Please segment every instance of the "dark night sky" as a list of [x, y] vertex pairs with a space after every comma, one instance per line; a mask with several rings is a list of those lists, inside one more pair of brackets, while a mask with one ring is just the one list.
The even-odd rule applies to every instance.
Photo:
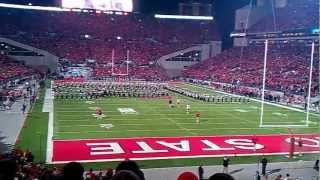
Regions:
[[[228, 37], [234, 26], [234, 18], [235, 10], [249, 3], [251, 0], [194, 0], [192, 1], [205, 2], [209, 2], [213, 4], [213, 8], [214, 15], [219, 27], [220, 32], [223, 37], [224, 47], [227, 47], [231, 45], [231, 39]], [[158, 13], [175, 14], [178, 9], [178, 2], [190, 2], [190, 0], [136, 0], [140, 2], [139, 3], [139, 10], [140, 12], [149, 14]], [[59, 0], [0, 0], [0, 2], [14, 3], [21, 4], [27, 4], [30, 2], [36, 5], [42, 5], [53, 6], [59, 4]]]

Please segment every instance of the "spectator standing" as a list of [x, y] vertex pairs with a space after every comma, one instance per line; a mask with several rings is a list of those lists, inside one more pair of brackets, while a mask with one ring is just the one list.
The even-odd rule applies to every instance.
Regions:
[[290, 180], [291, 178], [290, 179], [290, 174], [287, 173], [285, 178], [282, 180]]
[[75, 162], [71, 162], [67, 164], [63, 167], [63, 175], [62, 179], [65, 180], [81, 180], [85, 179], [83, 177], [84, 170], [83, 166], [79, 163]]
[[97, 177], [96, 176], [93, 172], [93, 171], [92, 167], [89, 171], [89, 172], [86, 173], [85, 176], [87, 180], [93, 180]]
[[25, 103], [23, 103], [22, 108], [23, 109], [21, 109], [23, 114], [25, 114], [25, 112], [27, 107]]
[[266, 172], [266, 168], [268, 161], [264, 156], [262, 160], [261, 159], [262, 167], [262, 175], [265, 176]]
[[261, 180], [260, 173], [259, 175], [259, 171], [256, 171], [255, 180]]
[[275, 180], [282, 180], [282, 175], [281, 174], [277, 176]]
[[207, 180], [234, 180], [234, 179], [231, 175], [223, 173], [217, 173], [213, 175]]
[[319, 171], [319, 159], [317, 159], [315, 163], [313, 168], [317, 171]]
[[198, 170], [199, 180], [203, 180], [204, 169], [203, 168], [201, 164], [198, 168]]
[[230, 159], [229, 158], [225, 156], [223, 159], [223, 173], [229, 174], [228, 173], [228, 166], [229, 168]]

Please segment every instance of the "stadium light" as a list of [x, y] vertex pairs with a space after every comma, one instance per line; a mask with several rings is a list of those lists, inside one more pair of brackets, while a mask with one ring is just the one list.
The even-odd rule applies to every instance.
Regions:
[[0, 7], [8, 8], [25, 9], [34, 10], [38, 10], [55, 11], [69, 11], [69, 9], [61, 8], [57, 7], [53, 7], [39, 6], [32, 6], [32, 4], [30, 5], [18, 5], [14, 4], [0, 3]]
[[193, 20], [207, 20], [212, 21], [213, 19], [213, 17], [211, 16], [192, 16], [176, 15], [167, 15], [155, 14], [155, 18], [166, 19], [178, 19]]
[[312, 33], [317, 34], [315, 33], [320, 33], [320, 29], [318, 28], [315, 29], [314, 30], [313, 28]]

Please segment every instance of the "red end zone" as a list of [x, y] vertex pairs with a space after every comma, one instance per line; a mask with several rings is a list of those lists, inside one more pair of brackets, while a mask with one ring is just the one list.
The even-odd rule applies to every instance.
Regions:
[[[272, 155], [289, 154], [290, 148], [290, 139], [291, 135], [262, 135], [256, 136], [245, 135], [241, 136], [210, 136], [188, 137], [168, 137], [146, 138], [125, 138], [103, 139], [73, 140], [53, 140], [53, 152], [52, 163], [62, 163], [70, 161], [90, 162], [109, 161], [118, 161], [129, 158], [133, 160], [162, 159], [185, 158], [208, 157], [237, 156]], [[320, 153], [319, 145], [320, 135], [312, 134], [306, 134], [302, 135], [294, 135], [295, 139], [302, 138], [303, 143], [301, 148], [296, 141], [295, 152], [300, 151], [304, 153]]]

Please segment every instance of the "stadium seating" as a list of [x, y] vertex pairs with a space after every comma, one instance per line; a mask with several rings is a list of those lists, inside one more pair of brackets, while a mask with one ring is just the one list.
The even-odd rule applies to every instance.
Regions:
[[[190, 78], [206, 80], [211, 80], [218, 82], [261, 88], [262, 84], [263, 70], [264, 48], [263, 46], [256, 45], [252, 45], [242, 49], [239, 47], [235, 47], [224, 52], [217, 56], [190, 67], [184, 70], [184, 76]], [[284, 92], [289, 92], [294, 94], [305, 95], [309, 77], [310, 57], [310, 47], [300, 46], [274, 45], [269, 48], [267, 68], [266, 85], [266, 89], [276, 90]], [[313, 81], [312, 85], [314, 96], [318, 85], [317, 80], [319, 72], [317, 62], [315, 62], [313, 70]]]
[[[132, 14], [120, 16], [116, 15], [95, 14], [72, 12], [42, 12], [38, 11], [6, 10], [1, 11], [1, 16], [8, 17], [0, 19], [0, 23], [5, 25], [0, 31], [2, 35], [12, 38], [20, 42], [49, 51], [61, 58], [67, 59], [74, 64], [85, 63], [86, 59], [91, 59], [96, 61], [99, 65], [95, 71], [97, 75], [104, 75], [109, 69], [103, 69], [104, 65], [112, 62], [112, 50], [115, 50], [114, 62], [120, 64], [126, 61], [127, 54], [127, 50], [131, 51], [129, 60], [136, 66], [147, 66], [153, 63], [160, 57], [179, 50], [184, 49], [193, 45], [219, 39], [219, 36], [215, 24], [211, 22], [199, 21], [170, 20], [156, 19], [153, 17], [137, 14]], [[149, 76], [160, 71], [158, 68], [149, 72]], [[144, 73], [139, 72], [139, 77]]]
[[0, 72], [0, 81], [5, 81], [10, 79], [11, 78], [16, 78], [25, 76], [30, 75], [33, 73], [32, 69], [23, 65], [20, 63], [15, 62], [11, 60], [6, 56], [4, 55], [0, 55], [0, 67], [1, 65]]

